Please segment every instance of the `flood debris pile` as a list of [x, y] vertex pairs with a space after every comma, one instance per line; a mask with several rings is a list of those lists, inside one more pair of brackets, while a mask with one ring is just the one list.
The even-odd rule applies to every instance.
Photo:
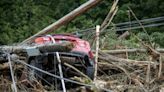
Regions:
[[[60, 84], [56, 84], [56, 86], [60, 86], [61, 84], [57, 81], [60, 81], [56, 79], [60, 79], [60, 77], [58, 73], [59, 70], [55, 68], [56, 70], [51, 69], [53, 63], [54, 67], [57, 67], [58, 63], [54, 58], [57, 56], [53, 54], [57, 51], [64, 52], [69, 52], [74, 46], [72, 43], [68, 42], [61, 42], [63, 43], [53, 44], [48, 44], [31, 46], [1, 46], [0, 49], [0, 73], [1, 77], [0, 79], [1, 85], [0, 89], [6, 91], [13, 91], [15, 87], [16, 87], [16, 89], [20, 91], [22, 90], [31, 91], [43, 90], [50, 89], [51, 87], [49, 86], [54, 86], [55, 84], [53, 85], [54, 80], [55, 80]], [[63, 58], [62, 61], [63, 69], [65, 68], [64, 65], [65, 64], [69, 65], [68, 63], [64, 62]], [[71, 74], [71, 70], [66, 72], [70, 72]], [[55, 74], [57, 75], [54, 75], [54, 71], [55, 71]], [[68, 74], [64, 72], [62, 72], [65, 74]], [[16, 86], [11, 86], [15, 84]], [[53, 71], [49, 71], [52, 70], [54, 70]], [[52, 89], [56, 89], [54, 88], [52, 88]], [[50, 53], [52, 54], [47, 54]], [[52, 77], [47, 77], [50, 76]], [[61, 87], [56, 87], [59, 88]]]
[[[101, 80], [103, 80], [106, 82], [105, 86], [110, 89], [111, 89], [116, 92], [155, 92], [159, 92], [164, 86], [164, 82], [163, 84], [164, 78], [164, 71], [163, 73], [164, 68], [161, 67], [164, 67], [163, 60], [163, 56], [161, 53], [158, 57], [154, 58], [153, 56], [149, 55], [148, 55], [144, 58], [146, 59], [141, 61], [137, 60], [128, 59], [126, 56], [127, 53], [130, 53], [134, 55], [134, 56], [138, 54], [137, 50], [132, 53], [125, 50], [124, 51], [118, 50], [113, 50], [112, 52], [108, 51], [100, 51], [99, 61], [99, 69], [102, 75], [98, 78]], [[144, 51], [144, 53], [139, 52], [141, 57], [143, 55], [148, 52]]]
[[[62, 57], [61, 61], [62, 63], [62, 67], [68, 66], [69, 68], [63, 68], [63, 74], [65, 78], [65, 85], [68, 92], [70, 92], [73, 90], [77, 92], [105, 92], [109, 91], [116, 92], [156, 92], [163, 91], [164, 83], [163, 84], [164, 78], [163, 49], [154, 50], [140, 49], [128, 49], [120, 50], [116, 50], [100, 50], [98, 60], [98, 73], [97, 77], [95, 81], [91, 80], [80, 68], [74, 67], [71, 63], [71, 58]], [[2, 46], [0, 56], [0, 89], [6, 91], [10, 92], [14, 90], [13, 81], [15, 83], [18, 91], [30, 91], [37, 92], [44, 91], [42, 92], [55, 90], [58, 91], [62, 90], [60, 79], [59, 72], [56, 71], [56, 76], [53, 71], [47, 72], [49, 67], [45, 69], [41, 67], [36, 67], [36, 69], [30, 66], [31, 64], [27, 63], [28, 59], [28, 54], [26, 51], [25, 47], [16, 47], [12, 46], [10, 47]], [[67, 51], [72, 48], [70, 43], [60, 44], [60, 50], [63, 45], [63, 51]], [[134, 56], [138, 55], [138, 57], [145, 56], [142, 60], [130, 59], [129, 55]], [[39, 46], [35, 48], [48, 47], [57, 46], [57, 45], [52, 45]], [[43, 79], [34, 76], [33, 73], [40, 75]], [[14, 81], [12, 79], [11, 73], [13, 73], [14, 77]], [[48, 49], [40, 50], [47, 52]], [[12, 65], [12, 72], [11, 70], [10, 61]], [[53, 51], [57, 51], [54, 48]], [[70, 74], [67, 77], [66, 74]], [[37, 58], [40, 59], [42, 58]], [[45, 61], [47, 64], [46, 60]]]

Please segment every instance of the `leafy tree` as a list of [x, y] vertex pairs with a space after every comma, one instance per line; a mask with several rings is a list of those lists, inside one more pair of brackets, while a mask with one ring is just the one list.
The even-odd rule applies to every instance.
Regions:
[[[0, 5], [0, 33], [1, 31], [0, 38], [0, 44], [11, 44], [15, 42], [19, 42], [28, 37], [34, 34], [50, 24], [54, 22], [80, 5], [89, 0], [1, 0]], [[128, 16], [127, 10], [128, 10], [127, 6], [130, 6], [133, 10], [138, 18], [140, 19], [156, 17], [164, 15], [164, 4], [163, 0], [120, 0], [119, 3], [119, 9], [113, 21], [113, 23], [117, 23], [122, 22], [129, 21]], [[85, 29], [91, 27], [93, 27], [98, 24], [101, 24], [106, 16], [111, 7], [113, 0], [103, 0], [103, 2], [99, 4], [99, 5], [80, 16], [75, 19], [68, 24], [55, 31], [55, 33], [59, 33], [72, 32], [81, 29]], [[158, 32], [162, 33], [162, 31], [164, 27], [157, 27], [159, 28], [155, 28], [147, 29], [149, 34], [153, 34], [153, 32]], [[134, 20], [133, 16], [132, 18], [131, 16], [132, 20]], [[136, 32], [142, 32], [140, 31], [136, 30], [138, 31]]]

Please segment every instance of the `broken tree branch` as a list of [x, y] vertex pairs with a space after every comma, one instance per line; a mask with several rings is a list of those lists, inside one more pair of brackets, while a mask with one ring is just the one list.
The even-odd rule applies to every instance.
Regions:
[[147, 32], [147, 31], [143, 25], [137, 17], [133, 11], [129, 6], [128, 8], [130, 12], [131, 12], [133, 16], [139, 24], [143, 30], [146, 34], [148, 38], [151, 45], [152, 46], [153, 46], [151, 42], [150, 37]]
[[68, 66], [69, 67], [79, 73], [84, 77], [91, 81], [92, 81], [90, 78], [78, 69], [75, 67], [65, 62], [64, 65]]
[[112, 20], [118, 9], [117, 5], [119, 0], [118, 0], [114, 1], [114, 2], [110, 10], [105, 19], [101, 25], [101, 31], [102, 31], [108, 27]]

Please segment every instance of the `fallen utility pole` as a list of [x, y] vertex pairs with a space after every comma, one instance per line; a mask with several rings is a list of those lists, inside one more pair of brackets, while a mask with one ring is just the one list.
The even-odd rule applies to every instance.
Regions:
[[79, 7], [74, 10], [63, 17], [57, 21], [50, 25], [45, 28], [34, 35], [28, 38], [19, 44], [20, 45], [22, 45], [28, 43], [36, 37], [36, 36], [46, 34], [47, 33], [55, 30], [67, 23], [69, 22], [81, 14], [85, 12], [96, 5], [97, 4], [101, 2], [102, 1], [104, 0], [89, 0], [89, 1], [83, 4]]

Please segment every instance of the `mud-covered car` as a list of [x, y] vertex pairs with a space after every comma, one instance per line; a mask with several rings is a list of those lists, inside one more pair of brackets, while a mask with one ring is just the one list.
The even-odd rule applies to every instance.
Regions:
[[[69, 42], [73, 43], [74, 46], [71, 51], [67, 52], [57, 52], [59, 53], [62, 64], [62, 66], [63, 76], [66, 78], [70, 78], [76, 76], [81, 76], [80, 73], [65, 65], [64, 63], [68, 63], [82, 72], [92, 79], [93, 79], [94, 71], [94, 59], [93, 54], [91, 51], [90, 45], [88, 41], [83, 40], [76, 36], [72, 35], [67, 35], [59, 34], [57, 35], [49, 35], [37, 37], [34, 41], [33, 44], [37, 45], [53, 43], [55, 41], [56, 44], [64, 42]], [[47, 52], [45, 53], [40, 54], [42, 55], [33, 56], [29, 56], [28, 61], [29, 64], [46, 71], [52, 73], [59, 76], [58, 63], [56, 55], [56, 52]], [[29, 69], [29, 78], [30, 80], [37, 79], [42, 80], [42, 83], [49, 84], [55, 83], [55, 82], [57, 79], [51, 77], [41, 72], [37, 71], [33, 69]]]

